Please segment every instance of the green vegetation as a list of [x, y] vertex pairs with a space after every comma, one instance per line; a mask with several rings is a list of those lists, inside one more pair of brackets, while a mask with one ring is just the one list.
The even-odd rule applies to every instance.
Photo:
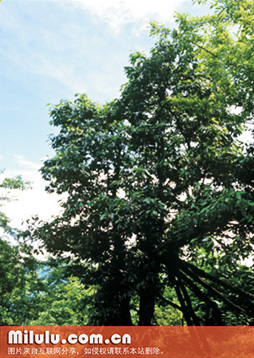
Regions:
[[238, 139], [253, 116], [254, 47], [254, 3], [250, 0], [213, 0], [211, 15], [195, 18], [180, 14], [176, 15], [178, 27], [171, 30], [152, 22], [150, 34], [157, 39], [148, 56], [138, 52], [130, 55], [130, 65], [126, 67], [127, 83], [123, 85], [120, 98], [101, 106], [90, 101], [86, 95], [76, 95], [75, 101], [62, 101], [51, 109], [51, 124], [59, 128], [59, 134], [50, 138], [56, 156], [45, 161], [41, 171], [43, 178], [48, 181], [47, 192], [67, 193], [67, 199], [62, 201], [63, 214], [50, 222], [35, 222], [24, 235], [39, 241], [41, 246], [58, 258], [56, 267], [50, 270], [47, 278], [41, 276], [38, 269], [26, 275], [35, 275], [34, 284], [44, 288], [27, 289], [25, 296], [28, 300], [36, 299], [38, 310], [29, 320], [32, 324], [149, 325], [253, 325], [254, 279], [253, 270], [243, 265], [243, 260], [253, 255], [254, 204], [253, 145], [243, 143]]

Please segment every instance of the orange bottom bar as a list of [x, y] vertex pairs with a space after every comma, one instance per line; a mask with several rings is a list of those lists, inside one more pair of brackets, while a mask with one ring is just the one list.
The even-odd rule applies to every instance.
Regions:
[[45, 358], [71, 357], [75, 358], [90, 357], [102, 357], [113, 358], [117, 357], [136, 358], [144, 357], [179, 358], [254, 358], [254, 327], [91, 327], [87, 326], [81, 327], [34, 327], [31, 326], [27, 327], [0, 327], [0, 358], [24, 357]]

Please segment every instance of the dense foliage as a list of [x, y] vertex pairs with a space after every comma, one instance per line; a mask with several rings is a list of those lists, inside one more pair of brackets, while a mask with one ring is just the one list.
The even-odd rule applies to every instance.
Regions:
[[[49, 223], [45, 223], [33, 234], [43, 240], [43, 246], [56, 255], [70, 254], [76, 264], [76, 269], [83, 282], [97, 286], [94, 296], [95, 304], [90, 323], [107, 325], [156, 324], [156, 307], [166, 305], [180, 311], [188, 325], [213, 324], [250, 324], [253, 316], [253, 273], [250, 269], [241, 265], [242, 260], [250, 256], [253, 251], [253, 172], [249, 165], [253, 162], [253, 146], [246, 147], [238, 138], [253, 114], [253, 15], [253, 3], [247, 0], [241, 2], [218, 0], [213, 2], [213, 15], [195, 18], [177, 14], [178, 28], [171, 30], [152, 22], [151, 33], [157, 40], [149, 55], [135, 53], [130, 56], [130, 66], [125, 68], [128, 81], [122, 88], [120, 98], [102, 106], [91, 102], [86, 95], [78, 95], [74, 102], [62, 101], [51, 109], [52, 125], [60, 127], [59, 134], [50, 139], [56, 153], [55, 157], [46, 161], [42, 169], [43, 178], [49, 181], [48, 192], [69, 193], [63, 204], [64, 214]], [[78, 268], [80, 262], [86, 263], [86, 269]]]

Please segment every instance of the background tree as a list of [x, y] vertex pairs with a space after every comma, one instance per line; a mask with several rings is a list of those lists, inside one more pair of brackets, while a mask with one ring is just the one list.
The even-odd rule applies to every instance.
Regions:
[[[71, 276], [67, 273], [68, 263], [56, 261], [41, 261], [35, 258], [31, 253], [33, 249], [32, 246], [23, 240], [24, 236], [22, 231], [16, 229], [11, 226], [8, 218], [1, 210], [0, 215], [0, 227], [2, 230], [2, 236], [0, 239], [0, 325], [79, 325], [86, 324], [86, 313], [91, 304], [90, 296], [93, 289], [91, 286], [87, 291], [77, 277]], [[4, 178], [0, 185], [1, 191], [0, 201], [3, 203], [12, 199], [12, 192], [16, 190], [24, 190], [30, 187], [30, 183], [23, 180], [21, 176], [13, 178]]]
[[[31, 294], [32, 287], [31, 285], [29, 294], [27, 296], [27, 280], [31, 284], [36, 280], [37, 276], [35, 272], [36, 263], [34, 259], [29, 253], [27, 246], [19, 244], [18, 246], [17, 239], [19, 231], [11, 227], [9, 219], [1, 210], [0, 215], [0, 227], [2, 231], [2, 237], [0, 237], [0, 270], [1, 274], [0, 283], [0, 325], [26, 324], [29, 312], [26, 308], [26, 302]], [[11, 200], [11, 191], [16, 190], [22, 190], [27, 189], [31, 183], [23, 181], [21, 176], [17, 176], [13, 178], [4, 178], [0, 185], [1, 192], [0, 199], [0, 205], [2, 206], [4, 202]], [[10, 239], [17, 243], [14, 245], [9, 243]], [[33, 307], [30, 304], [30, 309]]]
[[[0, 191], [1, 189], [0, 196], [0, 208], [6, 202], [11, 200], [10, 194], [10, 190], [16, 190], [14, 189], [23, 190], [28, 189], [30, 186], [30, 182], [22, 180], [22, 176], [17, 176], [13, 178], [4, 178], [0, 184]], [[9, 221], [8, 217], [3, 213], [5, 212], [0, 211], [0, 227], [3, 231], [8, 232], [12, 231], [9, 225]], [[0, 174], [3, 174], [4, 170], [0, 170]]]
[[56, 260], [49, 259], [48, 261], [43, 263], [38, 271], [40, 279], [40, 289], [34, 290], [36, 312], [30, 319], [29, 324], [32, 325], [50, 326], [51, 325], [56, 326], [75, 325], [75, 326], [87, 324], [89, 311], [92, 310], [92, 305], [93, 301], [92, 297], [94, 289], [92, 286], [86, 288], [77, 277], [68, 274], [68, 262], [65, 260]]
[[[251, 145], [247, 150], [238, 138], [252, 114], [252, 96], [247, 89], [252, 82], [253, 60], [250, 55], [253, 44], [253, 30], [248, 24], [253, 16], [253, 7], [248, 0], [240, 2], [217, 0], [212, 3], [214, 12], [211, 16], [190, 18], [183, 14], [177, 16], [178, 28], [171, 30], [152, 22], [151, 34], [158, 38], [148, 57], [138, 52], [130, 56], [130, 66], [125, 68], [128, 81], [123, 87], [120, 98], [102, 106], [93, 103], [84, 95], [77, 96], [74, 102], [62, 101], [51, 109], [52, 124], [60, 128], [59, 135], [50, 138], [56, 156], [46, 161], [42, 169], [43, 178], [49, 181], [48, 192], [67, 193], [67, 199], [62, 202], [64, 213], [49, 223], [43, 223], [33, 233], [34, 237], [42, 239], [42, 246], [58, 256], [68, 252], [76, 263], [86, 262], [86, 269], [77, 269], [84, 282], [98, 287], [94, 296], [95, 307], [91, 320], [93, 324], [116, 325], [149, 325], [155, 323], [157, 307], [163, 303], [180, 311], [188, 325], [213, 324], [250, 324], [253, 313], [253, 272], [242, 266], [241, 261], [253, 253], [253, 177], [245, 170], [253, 159]], [[236, 56], [242, 61], [238, 67], [235, 62], [236, 49], [241, 53]], [[237, 314], [238, 320], [231, 319]]]

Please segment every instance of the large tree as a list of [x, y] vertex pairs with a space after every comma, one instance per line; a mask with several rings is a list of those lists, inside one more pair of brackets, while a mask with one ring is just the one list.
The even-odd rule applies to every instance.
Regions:
[[[154, 324], [156, 304], [166, 304], [180, 311], [188, 325], [213, 324], [249, 324], [253, 315], [253, 275], [250, 269], [243, 266], [241, 261], [253, 253], [253, 176], [251, 171], [245, 172], [253, 159], [251, 146], [247, 149], [238, 139], [253, 112], [252, 100], [253, 92], [249, 90], [253, 77], [253, 32], [250, 22], [253, 17], [253, 4], [247, 0], [241, 1], [216, 0], [212, 15], [199, 18], [190, 18], [185, 15], [177, 15], [178, 28], [171, 30], [152, 22], [151, 33], [157, 40], [149, 55], [135, 53], [130, 56], [130, 65], [125, 69], [128, 81], [122, 88], [120, 98], [102, 106], [91, 102], [86, 95], [79, 95], [74, 102], [62, 101], [51, 109], [52, 124], [59, 127], [59, 134], [50, 139], [56, 153], [54, 158], [45, 161], [42, 171], [44, 179], [49, 181], [48, 192], [68, 193], [62, 204], [64, 213], [49, 223], [43, 223], [33, 232], [34, 238], [42, 238], [42, 246], [57, 255], [70, 254], [85, 283], [96, 285], [95, 306], [91, 323], [109, 325]], [[133, 319], [138, 300], [138, 319]]]

